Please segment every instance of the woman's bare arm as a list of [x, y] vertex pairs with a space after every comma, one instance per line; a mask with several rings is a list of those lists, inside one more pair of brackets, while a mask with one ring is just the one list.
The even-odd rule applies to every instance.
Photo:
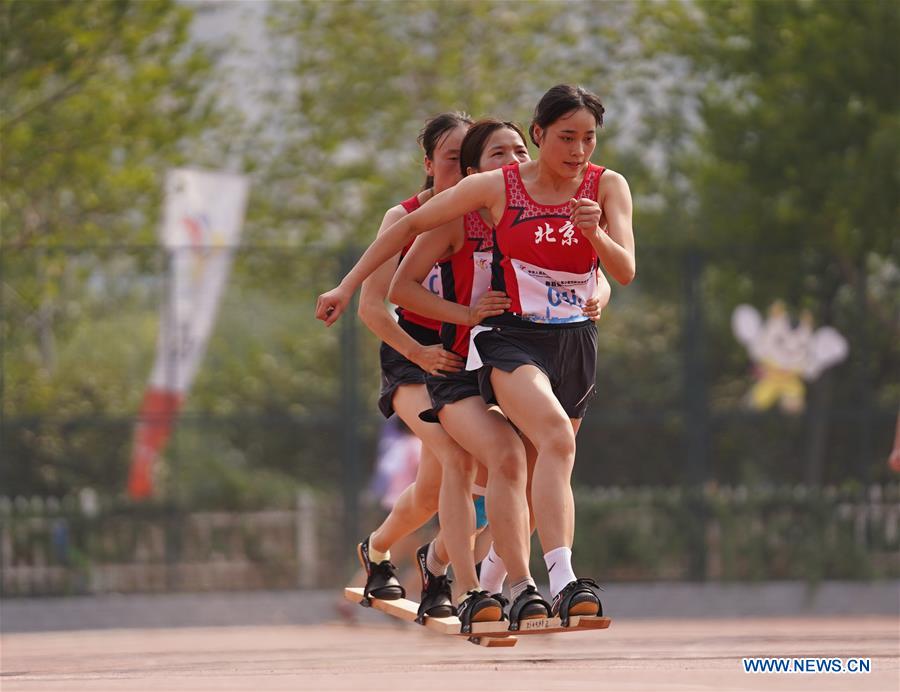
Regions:
[[[428, 346], [422, 345], [401, 328], [388, 310], [385, 302], [398, 257], [394, 256], [377, 268], [362, 284], [358, 313], [361, 319], [373, 333], [409, 360], [415, 363], [428, 372], [435, 370], [454, 371], [461, 369], [461, 360], [451, 352], [445, 351], [439, 346]], [[406, 215], [406, 211], [398, 205], [386, 213], [379, 231], [379, 235], [399, 219]]]
[[600, 190], [600, 203], [607, 222], [607, 231], [603, 232], [598, 226], [596, 233], [589, 234], [588, 238], [594, 247], [603, 266], [620, 284], [626, 285], [632, 281], [636, 272], [634, 240], [632, 222], [633, 204], [629, 187], [624, 177], [613, 171], [608, 171], [601, 177]]
[[471, 175], [453, 187], [438, 194], [422, 207], [398, 220], [379, 235], [337, 287], [319, 296], [316, 309], [316, 318], [324, 321], [328, 327], [335, 322], [346, 307], [356, 289], [367, 277], [392, 256], [398, 253], [418, 235], [428, 230], [439, 227], [471, 211], [490, 206], [494, 196], [504, 193], [502, 174], [499, 170], [486, 173]]
[[509, 306], [510, 302], [504, 293], [494, 292], [475, 306], [467, 306], [442, 298], [427, 289], [421, 284], [434, 262], [447, 256], [460, 247], [464, 240], [462, 224], [451, 224], [440, 229], [436, 229], [419, 236], [394, 275], [389, 294], [392, 301], [418, 313], [442, 322], [472, 326], [489, 316], [502, 314]]

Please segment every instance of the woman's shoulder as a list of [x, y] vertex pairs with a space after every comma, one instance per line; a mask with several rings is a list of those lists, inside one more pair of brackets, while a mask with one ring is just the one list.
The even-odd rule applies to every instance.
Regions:
[[628, 183], [624, 176], [620, 173], [614, 170], [603, 167], [603, 171], [599, 181], [599, 185], [600, 189], [621, 187], [624, 184], [627, 188]]
[[384, 220], [386, 221], [393, 222], [410, 213], [402, 203], [398, 203], [387, 210], [384, 215]]
[[427, 188], [422, 190], [415, 195], [414, 199], [418, 201], [419, 206], [423, 205], [433, 197], [435, 193], [433, 188]]
[[416, 193], [409, 198], [405, 199], [388, 209], [385, 215], [387, 217], [388, 214], [398, 217], [411, 213], [422, 206], [434, 196], [433, 188], [427, 188]]
[[468, 187], [477, 187], [486, 186], [490, 187], [503, 186], [505, 173], [503, 168], [471, 174], [467, 176], [463, 180]]

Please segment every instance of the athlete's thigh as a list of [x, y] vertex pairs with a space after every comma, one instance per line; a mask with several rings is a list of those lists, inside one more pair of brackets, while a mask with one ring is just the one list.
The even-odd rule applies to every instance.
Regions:
[[467, 452], [489, 467], [498, 450], [505, 452], [511, 449], [524, 451], [520, 438], [504, 416], [496, 409], [489, 409], [480, 396], [474, 396], [443, 406], [438, 415], [444, 428]]
[[398, 387], [393, 398], [393, 405], [396, 412], [404, 422], [429, 450], [439, 457], [443, 454], [460, 451], [459, 445], [447, 433], [440, 424], [422, 421], [418, 414], [433, 407], [424, 384], [409, 384]]
[[521, 432], [540, 449], [542, 441], [549, 435], [558, 433], [560, 426], [569, 426], [570, 419], [554, 394], [549, 380], [543, 371], [533, 365], [521, 365], [512, 372], [506, 372], [494, 367], [491, 373], [491, 384], [500, 407]]

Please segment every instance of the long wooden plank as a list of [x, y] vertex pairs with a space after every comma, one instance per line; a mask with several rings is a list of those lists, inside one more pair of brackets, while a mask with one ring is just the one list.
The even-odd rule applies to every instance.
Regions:
[[[414, 622], [417, 616], [418, 605], [415, 603], [406, 599], [388, 600], [381, 600], [372, 598], [370, 601], [372, 607], [405, 621]], [[363, 589], [347, 587], [344, 591], [345, 597], [349, 600], [356, 603], [361, 603], [363, 599]]]
[[[426, 627], [442, 634], [467, 637], [470, 642], [484, 647], [513, 647], [517, 642], [517, 638], [505, 629], [494, 636], [481, 635], [477, 637], [461, 634], [459, 620], [455, 617], [446, 618], [425, 618]], [[371, 607], [408, 622], [414, 622], [417, 616], [418, 604], [406, 599], [387, 601], [376, 599], [371, 599]], [[345, 598], [356, 603], [361, 603], [363, 588], [348, 588], [344, 590]]]
[[[490, 622], [472, 623], [472, 634], [461, 634], [459, 619], [453, 616], [444, 618], [426, 618], [425, 623], [427, 627], [439, 633], [457, 636], [470, 637], [486, 636], [495, 637], [507, 637], [515, 635], [560, 633], [578, 631], [605, 629], [611, 625], [611, 619], [607, 617], [585, 616], [571, 616], [569, 627], [562, 627], [559, 617], [522, 620], [519, 631], [509, 632], [507, 622]], [[415, 621], [418, 604], [407, 599], [401, 599], [390, 601], [371, 599], [371, 606], [388, 614], [406, 621]], [[358, 603], [362, 600], [363, 589], [347, 587], [344, 596], [349, 600]]]

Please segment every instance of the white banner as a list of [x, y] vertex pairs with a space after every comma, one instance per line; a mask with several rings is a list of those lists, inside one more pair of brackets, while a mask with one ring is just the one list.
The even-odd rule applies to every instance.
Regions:
[[238, 246], [245, 208], [248, 186], [246, 177], [184, 169], [174, 169], [167, 174], [164, 218], [161, 227], [161, 241], [170, 253], [171, 270], [167, 305], [164, 310], [158, 343], [157, 358], [151, 377], [151, 387], [184, 395], [188, 391], [201, 361], [214, 323], [218, 304], [231, 267], [234, 249]]
[[241, 176], [175, 168], [167, 174], [163, 220], [160, 229], [161, 242], [168, 251], [170, 261], [166, 301], [163, 307], [156, 359], [137, 423], [128, 485], [130, 496], [135, 499], [149, 498], [154, 492], [153, 471], [155, 463], [166, 444], [176, 417], [202, 360], [214, 322], [219, 301], [228, 277], [234, 252], [239, 243], [248, 189], [247, 180]]

